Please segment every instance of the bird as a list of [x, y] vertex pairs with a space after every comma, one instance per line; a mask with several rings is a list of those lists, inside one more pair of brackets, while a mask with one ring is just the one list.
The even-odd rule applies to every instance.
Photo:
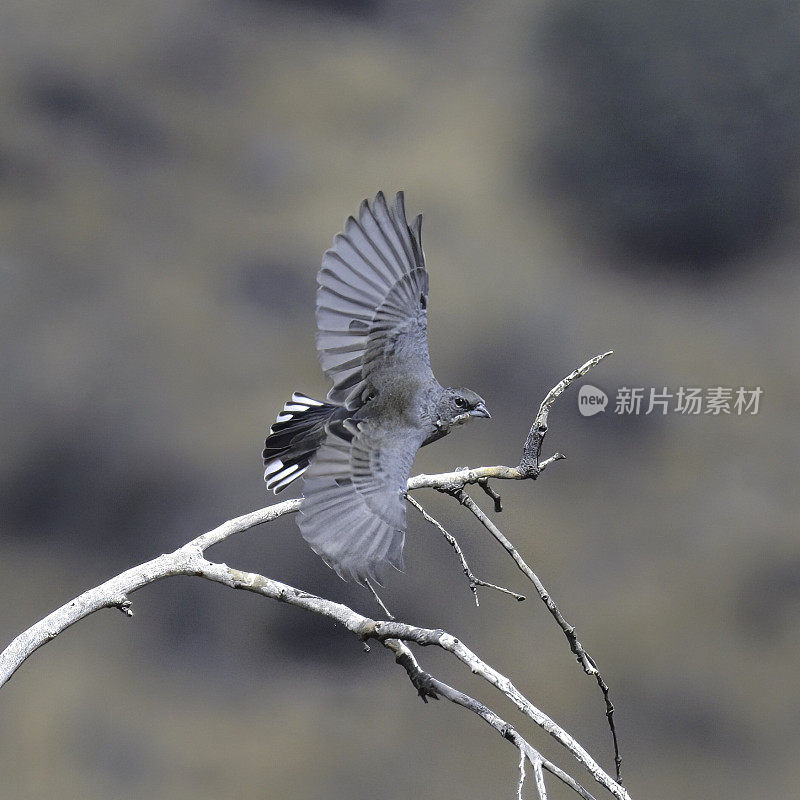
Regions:
[[316, 309], [316, 345], [321, 366], [332, 386], [324, 402], [295, 391], [270, 428], [263, 451], [265, 484], [276, 494], [302, 476], [303, 487], [297, 526], [306, 542], [341, 578], [371, 587], [370, 580], [382, 586], [392, 568], [403, 571], [403, 549], [406, 526], [405, 499], [407, 480], [418, 449], [447, 435], [452, 428], [476, 417], [491, 418], [484, 399], [471, 389], [442, 387], [431, 369], [427, 332], [429, 276], [421, 243], [422, 215], [407, 223], [403, 191], [399, 191], [390, 207], [383, 192], [363, 201], [356, 216], [350, 216], [324, 256], [317, 278]]

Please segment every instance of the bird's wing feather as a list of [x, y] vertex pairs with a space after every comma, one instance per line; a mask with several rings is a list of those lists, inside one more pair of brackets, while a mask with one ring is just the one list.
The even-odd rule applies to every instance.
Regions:
[[315, 455], [305, 476], [304, 493], [298, 523], [303, 536], [315, 552], [345, 580], [352, 579], [362, 584], [370, 579], [382, 584], [388, 565], [403, 570], [402, 551], [406, 521], [404, 494], [409, 473], [423, 436], [417, 430], [397, 428], [387, 434], [368, 421], [347, 420], [342, 423], [330, 423], [324, 442]]
[[405, 216], [403, 192], [398, 193], [390, 210], [380, 191], [372, 202], [363, 201], [357, 218], [348, 218], [344, 231], [335, 237], [333, 247], [324, 254], [318, 280], [316, 316], [318, 325], [317, 346], [322, 368], [334, 385], [328, 395], [329, 400], [353, 410], [359, 407], [373, 389], [379, 388], [387, 369], [430, 369], [427, 335], [427, 313], [428, 279], [421, 242], [421, 214], [410, 227]]

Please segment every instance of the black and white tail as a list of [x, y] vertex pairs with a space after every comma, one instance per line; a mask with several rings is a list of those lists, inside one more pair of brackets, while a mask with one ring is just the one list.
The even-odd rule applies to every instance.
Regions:
[[318, 401], [296, 391], [278, 415], [275, 423], [271, 426], [265, 445], [263, 455], [265, 466], [264, 478], [268, 488], [277, 494], [305, 472], [313, 455], [325, 437], [325, 425], [332, 415], [340, 407]]

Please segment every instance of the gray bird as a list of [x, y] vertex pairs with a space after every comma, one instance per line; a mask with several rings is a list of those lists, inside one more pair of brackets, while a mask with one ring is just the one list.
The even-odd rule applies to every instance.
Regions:
[[322, 369], [333, 384], [325, 403], [295, 392], [270, 429], [263, 454], [267, 487], [277, 493], [304, 474], [303, 496], [298, 522], [301, 533], [314, 551], [345, 580], [383, 582], [388, 565], [403, 570], [406, 484], [417, 450], [449, 433], [452, 427], [475, 417], [491, 417], [481, 396], [466, 388], [442, 388], [431, 370], [427, 336], [428, 281], [421, 241], [421, 214], [410, 227], [405, 217], [403, 192], [398, 192], [390, 210], [381, 191], [372, 202], [362, 201], [357, 220], [351, 215], [322, 259], [316, 301], [317, 347]]

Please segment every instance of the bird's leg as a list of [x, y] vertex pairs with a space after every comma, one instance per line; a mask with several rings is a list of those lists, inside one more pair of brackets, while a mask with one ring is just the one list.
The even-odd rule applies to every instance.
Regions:
[[367, 578], [365, 580], [365, 584], [372, 594], [378, 604], [382, 610], [387, 616], [389, 620], [395, 620], [395, 618], [388, 609]]

